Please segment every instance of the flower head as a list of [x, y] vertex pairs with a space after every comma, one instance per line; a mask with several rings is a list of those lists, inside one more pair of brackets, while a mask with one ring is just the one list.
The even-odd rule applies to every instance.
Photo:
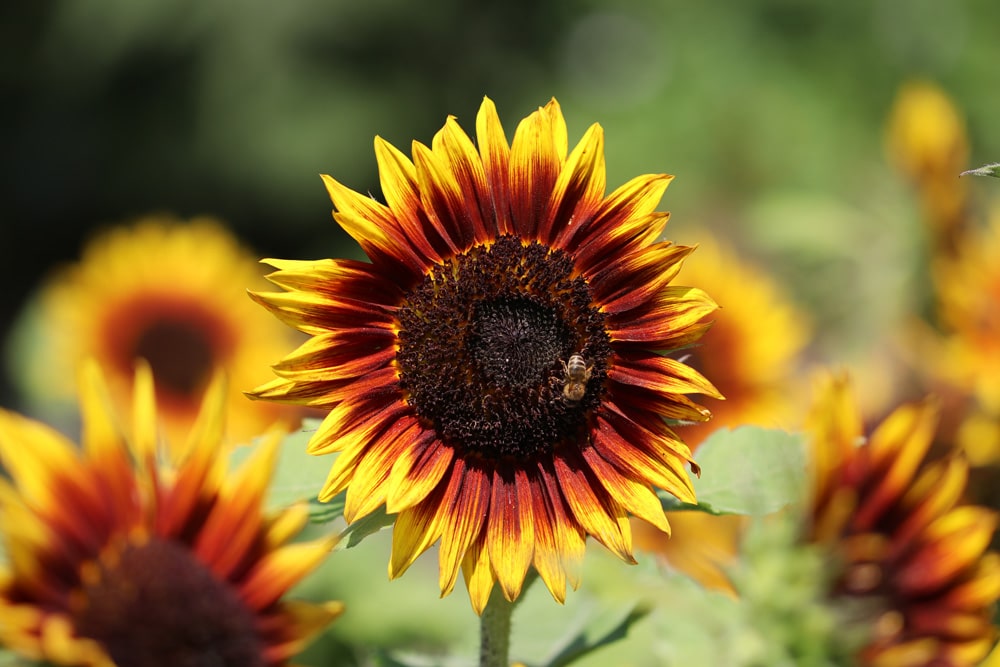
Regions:
[[280, 438], [270, 438], [239, 471], [228, 475], [221, 440], [225, 395], [221, 381], [210, 386], [198, 424], [184, 447], [161, 451], [157, 444], [156, 409], [149, 366], [140, 365], [135, 381], [134, 435], [122, 436], [107, 402], [106, 387], [95, 365], [86, 365], [82, 375], [83, 436], [80, 447], [41, 424], [5, 411], [0, 412], [0, 458], [11, 479], [0, 481], [0, 534], [5, 543], [9, 563], [0, 570], [0, 643], [30, 658], [58, 664], [96, 666], [213, 664], [237, 667], [285, 665], [309, 637], [341, 613], [341, 603], [313, 604], [280, 600], [289, 588], [316, 567], [332, 546], [329, 539], [308, 543], [288, 544], [308, 520], [303, 506], [268, 517], [261, 508]]
[[[29, 345], [23, 384], [40, 412], [46, 414], [54, 397], [74, 398], [76, 368], [84, 359], [95, 358], [104, 371], [115, 400], [123, 405], [131, 396], [135, 361], [143, 357], [153, 368], [159, 412], [169, 442], [182, 442], [199, 410], [202, 395], [216, 369], [223, 369], [234, 385], [240, 387], [263, 380], [259, 361], [292, 351], [301, 338], [266, 315], [246, 299], [246, 290], [264, 283], [255, 257], [217, 221], [201, 217], [186, 223], [172, 217], [147, 217], [134, 225], [113, 228], [91, 239], [80, 260], [56, 273], [41, 292], [41, 312], [27, 336], [45, 343]], [[290, 413], [289, 407], [254, 405], [235, 389], [228, 394], [228, 436], [244, 443]]]
[[374, 142], [386, 205], [324, 177], [339, 224], [361, 244], [371, 263], [347, 260], [294, 261], [266, 260], [278, 270], [268, 278], [287, 291], [254, 295], [267, 309], [313, 338], [274, 367], [278, 379], [253, 391], [254, 397], [302, 403], [331, 411], [309, 443], [312, 454], [339, 452], [320, 497], [325, 500], [346, 489], [345, 519], [352, 521], [383, 505], [396, 516], [389, 576], [398, 576], [438, 540], [442, 594], [450, 593], [462, 568], [474, 609], [482, 610], [496, 581], [509, 601], [518, 597], [528, 568], [534, 567], [557, 600], [563, 601], [567, 580], [575, 587], [588, 534], [627, 561], [633, 561], [629, 513], [669, 530], [655, 486], [689, 502], [695, 499], [687, 469], [691, 453], [663, 418], [703, 421], [709, 414], [685, 396], [692, 393], [718, 394], [699, 373], [662, 353], [694, 343], [709, 326], [701, 319], [717, 306], [701, 289], [669, 285], [692, 248], [656, 241], [669, 217], [654, 210], [671, 176], [640, 176], [606, 196], [602, 129], [595, 123], [568, 157], [566, 124], [555, 100], [521, 121], [509, 145], [492, 102], [486, 99], [477, 118], [478, 148], [451, 117], [429, 147], [415, 141], [412, 160], [379, 138]]
[[1000, 595], [1000, 557], [987, 549], [998, 519], [992, 510], [960, 503], [969, 476], [966, 461], [956, 456], [925, 463], [937, 419], [935, 404], [927, 402], [899, 407], [866, 439], [845, 378], [829, 379], [809, 419], [813, 442], [813, 490], [807, 538], [829, 552], [834, 573], [830, 593], [834, 601], [862, 609], [861, 620], [870, 632], [860, 656], [861, 664], [895, 667], [935, 664], [961, 666], [978, 664], [993, 644], [992, 607]]

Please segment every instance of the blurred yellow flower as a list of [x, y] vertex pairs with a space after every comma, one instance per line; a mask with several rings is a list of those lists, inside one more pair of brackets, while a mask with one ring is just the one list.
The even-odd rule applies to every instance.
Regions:
[[[186, 223], [168, 216], [147, 217], [134, 225], [113, 228], [95, 237], [85, 248], [80, 261], [57, 272], [43, 288], [37, 314], [28, 329], [26, 351], [16, 350], [21, 383], [33, 408], [42, 415], [58, 400], [64, 405], [75, 396], [75, 368], [85, 358], [94, 358], [103, 367], [116, 400], [123, 403], [131, 394], [135, 360], [147, 359], [157, 379], [157, 399], [168, 441], [181, 441], [198, 411], [202, 395], [214, 370], [223, 369], [234, 387], [246, 387], [266, 379], [268, 373], [262, 362], [287, 354], [302, 339], [263, 312], [246, 296], [247, 289], [263, 287], [262, 271], [256, 259], [217, 221], [201, 217]], [[252, 403], [235, 388], [228, 395], [229, 437], [244, 443], [282, 417], [301, 416], [302, 409]]]
[[810, 329], [806, 315], [797, 308], [777, 282], [763, 270], [744, 260], [732, 248], [710, 236], [698, 238], [698, 251], [684, 264], [678, 278], [682, 283], [702, 286], [712, 295], [721, 308], [703, 319], [713, 322], [711, 329], [696, 346], [684, 350], [678, 354], [712, 380], [726, 400], [705, 399], [712, 412], [712, 420], [679, 428], [686, 441], [693, 449], [715, 429], [749, 424], [777, 428], [792, 428], [797, 425], [800, 409], [795, 384], [802, 352], [809, 339]]
[[886, 147], [890, 160], [914, 185], [920, 193], [925, 217], [935, 237], [935, 247], [948, 253], [953, 249], [955, 237], [964, 225], [968, 214], [968, 187], [966, 181], [959, 178], [959, 174], [968, 168], [969, 148], [964, 119], [947, 94], [935, 84], [925, 81], [915, 81], [903, 85], [898, 92], [889, 116], [886, 131]]
[[309, 519], [304, 504], [268, 517], [262, 506], [275, 463], [280, 434], [271, 434], [238, 471], [227, 473], [228, 449], [221, 443], [226, 396], [219, 376], [209, 387], [196, 425], [174, 450], [160, 446], [152, 374], [141, 361], [135, 376], [134, 432], [123, 433], [97, 364], [86, 364], [81, 374], [82, 440], [79, 446], [48, 427], [13, 413], [0, 410], [0, 461], [10, 477], [0, 480], [0, 533], [8, 560], [0, 569], [0, 643], [27, 658], [58, 664], [103, 667], [142, 665], [217, 665], [221, 667], [275, 667], [287, 664], [311, 637], [341, 613], [341, 602], [317, 604], [281, 600], [285, 592], [318, 566], [333, 545], [332, 539], [290, 544]]

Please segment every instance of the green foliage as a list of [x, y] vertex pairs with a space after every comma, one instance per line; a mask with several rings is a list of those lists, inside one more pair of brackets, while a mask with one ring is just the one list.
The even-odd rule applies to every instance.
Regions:
[[701, 476], [693, 481], [698, 500], [698, 505], [683, 504], [666, 492], [660, 491], [659, 496], [666, 510], [694, 510], [717, 514], [766, 515], [796, 502], [802, 497], [806, 466], [804, 449], [801, 436], [783, 431], [747, 426], [734, 430], [721, 429], [713, 433], [697, 450], [695, 460], [701, 468]]
[[606, 610], [588, 619], [584, 627], [578, 630], [574, 628], [565, 638], [555, 644], [559, 650], [553, 657], [544, 663], [544, 667], [566, 667], [584, 656], [625, 638], [632, 627], [651, 612], [651, 608], [643, 604], [638, 604], [623, 611], [616, 609]]
[[969, 175], [980, 176], [988, 176], [996, 178], [1000, 178], [1000, 163], [991, 163], [993, 164], [988, 164], [976, 169], [969, 170], [961, 173], [961, 176]]

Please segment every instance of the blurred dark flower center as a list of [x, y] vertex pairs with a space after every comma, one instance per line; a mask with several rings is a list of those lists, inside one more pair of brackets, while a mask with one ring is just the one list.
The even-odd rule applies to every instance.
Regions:
[[181, 320], [164, 319], [150, 323], [140, 334], [135, 344], [133, 358], [144, 358], [149, 362], [159, 388], [184, 396], [193, 395], [202, 388], [213, 370], [214, 350], [206, 332], [194, 323]]
[[80, 635], [99, 641], [117, 665], [133, 667], [255, 667], [264, 665], [263, 648], [254, 627], [254, 616], [230, 585], [219, 580], [186, 547], [170, 541], [154, 538], [143, 546], [129, 545], [113, 557], [105, 557], [98, 565], [97, 575], [83, 587], [81, 608], [76, 614], [76, 626]]
[[[409, 292], [400, 309], [400, 347], [397, 357], [401, 372], [401, 384], [417, 414], [450, 445], [491, 459], [508, 458], [522, 461], [551, 452], [560, 443], [577, 441], [586, 426], [589, 412], [599, 404], [610, 348], [603, 315], [594, 305], [586, 280], [574, 274], [570, 255], [535, 242], [526, 245], [514, 237], [501, 237], [494, 244], [478, 246], [433, 268], [421, 283]], [[583, 355], [593, 371], [580, 401], [568, 401], [562, 396], [567, 377], [562, 364], [575, 354]]]

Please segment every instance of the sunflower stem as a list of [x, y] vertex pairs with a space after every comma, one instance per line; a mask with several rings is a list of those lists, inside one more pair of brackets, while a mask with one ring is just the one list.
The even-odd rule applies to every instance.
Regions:
[[506, 600], [500, 586], [495, 586], [481, 615], [480, 630], [481, 634], [480, 651], [480, 667], [509, 667], [509, 650], [511, 623], [511, 618], [515, 603]]
[[509, 648], [511, 629], [511, 618], [513, 610], [524, 597], [525, 593], [539, 576], [532, 567], [525, 575], [520, 594], [513, 603], [504, 598], [501, 587], [495, 586], [481, 616], [480, 667], [509, 667]]

